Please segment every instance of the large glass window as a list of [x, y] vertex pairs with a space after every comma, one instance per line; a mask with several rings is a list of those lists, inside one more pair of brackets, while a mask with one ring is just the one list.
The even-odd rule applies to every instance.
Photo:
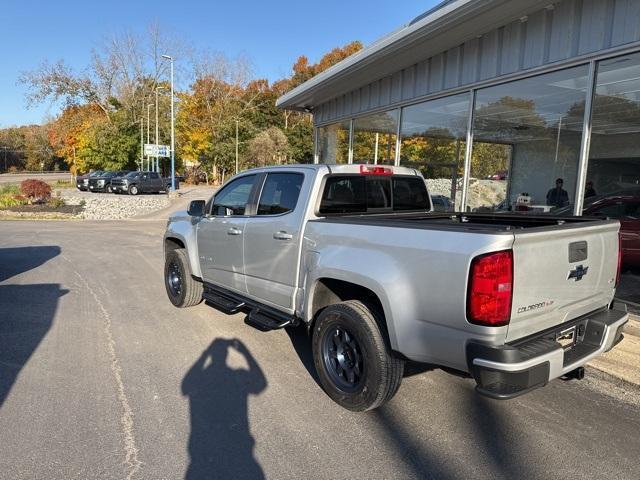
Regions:
[[462, 94], [405, 107], [402, 111], [400, 165], [419, 169], [427, 180], [427, 184], [432, 197], [435, 209], [447, 211], [460, 208], [460, 199], [463, 173], [469, 106], [469, 94]]
[[350, 121], [345, 121], [321, 127], [318, 130], [318, 143], [319, 163], [332, 164], [348, 164], [349, 145]]
[[467, 209], [472, 211], [495, 210], [508, 210], [546, 212], [571, 205], [574, 201], [588, 77], [588, 65], [573, 68], [528, 78], [483, 89], [477, 91], [473, 125], [474, 140], [467, 200]]
[[623, 192], [640, 194], [640, 53], [602, 61], [598, 63], [596, 88], [592, 110], [592, 129], [585, 192], [585, 197], [613, 197]]
[[354, 119], [353, 128], [353, 163], [394, 164], [395, 160], [398, 114], [398, 110], [390, 110], [392, 111], [378, 113]]

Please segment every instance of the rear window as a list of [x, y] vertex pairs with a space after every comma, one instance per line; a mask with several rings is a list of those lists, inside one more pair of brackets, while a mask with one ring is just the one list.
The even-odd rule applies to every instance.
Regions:
[[320, 214], [357, 213], [377, 213], [393, 211], [423, 211], [430, 210], [429, 199], [424, 181], [419, 177], [407, 176], [345, 175], [329, 176], [326, 181], [319, 211]]

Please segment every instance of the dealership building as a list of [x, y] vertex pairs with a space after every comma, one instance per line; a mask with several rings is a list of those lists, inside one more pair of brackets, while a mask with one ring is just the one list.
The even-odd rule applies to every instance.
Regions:
[[372, 163], [407, 166], [420, 169], [428, 180], [432, 192], [450, 209], [471, 211], [514, 209], [525, 204], [535, 211], [549, 211], [547, 195], [561, 177], [572, 211], [581, 212], [585, 196], [608, 194], [640, 187], [640, 0], [448, 0], [279, 98], [278, 107], [313, 113], [315, 129], [315, 163]]

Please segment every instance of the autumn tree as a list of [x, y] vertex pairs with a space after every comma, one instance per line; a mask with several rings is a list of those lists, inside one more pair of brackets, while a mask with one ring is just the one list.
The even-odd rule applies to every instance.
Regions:
[[264, 166], [288, 163], [290, 150], [287, 137], [279, 127], [271, 127], [260, 132], [250, 141], [247, 153], [247, 164], [254, 166]]

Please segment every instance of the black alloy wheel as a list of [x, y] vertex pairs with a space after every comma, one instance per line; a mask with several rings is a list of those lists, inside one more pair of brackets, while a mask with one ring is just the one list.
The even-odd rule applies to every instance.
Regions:
[[326, 330], [322, 342], [322, 355], [325, 368], [334, 383], [342, 390], [349, 393], [357, 391], [361, 384], [365, 374], [366, 374], [360, 346], [355, 335], [342, 325], [339, 325], [330, 330]]
[[328, 396], [344, 408], [354, 411], [365, 411], [379, 407], [391, 399], [399, 389], [404, 369], [404, 360], [395, 356], [388, 345], [384, 315], [375, 306], [371, 307], [359, 300], [349, 300], [340, 303], [329, 305], [320, 312], [313, 326], [312, 352], [319, 383]]
[[179, 248], [167, 251], [165, 259], [165, 287], [169, 299], [174, 306], [182, 308], [196, 305], [202, 301], [203, 286], [201, 282], [195, 279], [192, 275], [186, 250]]

